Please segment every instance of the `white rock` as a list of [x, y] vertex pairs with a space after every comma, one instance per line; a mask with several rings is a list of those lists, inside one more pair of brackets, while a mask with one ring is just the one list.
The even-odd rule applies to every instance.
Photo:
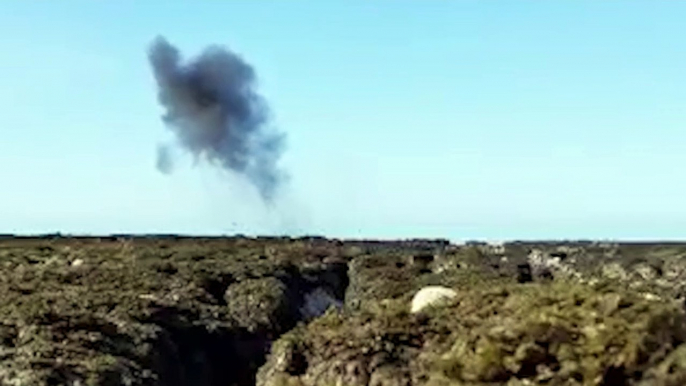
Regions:
[[644, 293], [643, 296], [646, 300], [653, 301], [661, 300], [659, 299], [661, 298], [657, 295], [650, 293]]
[[82, 259], [78, 258], [71, 263], [71, 266], [76, 267], [80, 266], [84, 264], [84, 261]]
[[411, 308], [411, 313], [417, 313], [429, 306], [433, 306], [451, 299], [457, 296], [457, 292], [449, 288], [438, 286], [429, 286], [423, 288], [417, 292], [413, 298]]

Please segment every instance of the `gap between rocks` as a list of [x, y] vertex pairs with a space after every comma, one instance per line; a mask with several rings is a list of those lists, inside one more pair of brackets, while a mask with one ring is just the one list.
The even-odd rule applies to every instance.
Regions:
[[[347, 261], [289, 270], [285, 275], [274, 276], [284, 284], [285, 296], [288, 300], [285, 311], [277, 313], [278, 328], [210, 328], [195, 323], [175, 309], [167, 308], [157, 310], [147, 322], [157, 325], [164, 332], [156, 344], [156, 358], [151, 358], [152, 365], [159, 375], [159, 386], [254, 386], [257, 370], [265, 363], [272, 342], [282, 334], [292, 329], [300, 322], [305, 322], [323, 314], [330, 306], [342, 307], [349, 282]], [[214, 298], [219, 306], [229, 306], [224, 296], [228, 288], [235, 284], [230, 276], [224, 275], [204, 283], [205, 291]]]

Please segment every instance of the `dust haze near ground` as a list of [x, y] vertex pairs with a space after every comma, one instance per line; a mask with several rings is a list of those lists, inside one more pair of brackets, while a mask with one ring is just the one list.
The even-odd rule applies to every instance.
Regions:
[[[203, 161], [246, 177], [257, 189], [265, 202], [271, 202], [285, 177], [285, 173], [278, 168], [277, 163], [284, 149], [285, 136], [268, 128], [269, 111], [265, 101], [254, 89], [256, 78], [254, 69], [236, 54], [221, 46], [209, 46], [197, 57], [184, 61], [178, 49], [162, 37], [157, 37], [150, 46], [148, 56], [158, 87], [158, 100], [165, 109], [162, 119], [167, 127], [174, 132], [177, 145], [192, 154], [196, 161]], [[159, 148], [157, 166], [162, 173], [171, 173], [172, 159], [167, 148]]]

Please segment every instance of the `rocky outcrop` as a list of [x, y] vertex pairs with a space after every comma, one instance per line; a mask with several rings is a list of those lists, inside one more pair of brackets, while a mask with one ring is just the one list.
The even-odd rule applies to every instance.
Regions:
[[417, 315], [408, 312], [407, 304], [401, 299], [391, 299], [349, 316], [331, 313], [287, 334], [274, 344], [268, 361], [258, 372], [257, 384], [263, 386], [294, 385], [491, 385], [496, 384], [519, 385], [543, 384], [566, 385], [678, 385], [686, 379], [682, 361], [686, 338], [686, 314], [677, 304], [661, 302], [618, 287], [593, 288], [585, 284], [561, 283], [513, 284], [479, 286], [457, 290], [456, 300]]
[[[482, 244], [447, 248], [430, 253], [392, 253], [357, 256], [350, 264], [350, 285], [346, 299], [347, 312], [333, 312], [289, 332], [274, 344], [268, 360], [258, 373], [257, 384], [264, 386], [291, 385], [533, 385], [681, 385], [686, 378], [683, 366], [686, 318], [680, 298], [679, 274], [672, 274], [669, 281], [654, 267], [661, 255], [660, 268], [669, 263], [672, 272], [681, 272], [681, 248], [664, 246], [530, 243], [495, 245]], [[451, 300], [438, 307], [429, 307], [418, 313], [411, 313], [412, 298], [423, 289], [439, 285], [449, 287]]]
[[[41, 239], [0, 239], [0, 385], [157, 385], [161, 386], [276, 385], [682, 385], [686, 380], [684, 297], [686, 293], [686, 244], [624, 244], [581, 242], [551, 243], [546, 242], [451, 245], [441, 240], [394, 242], [345, 242], [315, 238], [236, 238], [132, 237], [124, 235], [110, 238], [70, 239], [58, 236]], [[418, 300], [438, 286], [443, 289], [440, 304]], [[414, 308], [413, 302], [440, 305]]]
[[341, 247], [329, 241], [277, 240], [256, 240], [237, 238], [198, 240], [117, 239], [113, 240], [9, 240], [0, 245], [0, 385], [241, 385], [251, 385], [273, 341], [300, 321], [310, 319], [326, 311], [319, 298], [314, 306], [312, 298], [325, 293], [340, 304], [347, 284], [347, 266], [342, 270], [338, 261], [323, 260], [341, 253]]

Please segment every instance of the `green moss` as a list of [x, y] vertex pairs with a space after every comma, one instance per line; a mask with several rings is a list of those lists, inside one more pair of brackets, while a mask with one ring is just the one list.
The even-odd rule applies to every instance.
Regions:
[[[686, 317], [678, 304], [651, 300], [620, 285], [597, 288], [570, 281], [561, 281], [539, 284], [517, 284], [507, 279], [499, 281], [493, 278], [479, 283], [454, 277], [455, 283], [470, 283], [470, 286], [455, 286], [458, 295], [454, 302], [432, 309], [423, 315], [408, 314], [408, 296], [372, 301], [352, 314], [331, 313], [303, 328], [297, 336], [298, 345], [313, 368], [336, 364], [339, 358], [352, 356], [369, 358], [367, 363], [374, 363], [373, 358], [382, 357], [386, 366], [394, 366], [396, 373], [411, 370], [415, 379], [424, 379], [419, 384], [444, 385], [526, 384], [524, 380], [536, 384], [567, 385], [610, 384], [639, 381], [644, 377], [652, 379], [683, 379], [681, 349], [672, 351], [686, 340]], [[373, 373], [375, 367], [369, 364], [368, 372]]]
[[85, 361], [84, 366], [86, 369], [86, 379], [85, 384], [88, 386], [96, 386], [112, 384], [116, 384], [116, 381], [119, 381], [119, 373], [115, 370], [120, 363], [116, 357], [109, 355], [96, 355], [95, 357]]
[[286, 285], [278, 279], [273, 277], [257, 279], [248, 279], [232, 285], [227, 289], [225, 297], [230, 314], [233, 320], [237, 321], [239, 326], [244, 327], [253, 332], [259, 329], [276, 330], [283, 323], [285, 318], [291, 318]]
[[[263, 370], [285, 385], [309, 384], [308, 376], [321, 375], [322, 382], [402, 384], [401, 380], [413, 379], [413, 384], [451, 385], [526, 384], [571, 385], [607, 384], [680, 385], [686, 380], [685, 319], [681, 305], [669, 300], [686, 293], [684, 246], [622, 247], [578, 247], [565, 262], [583, 274], [584, 284], [570, 281], [518, 284], [513, 273], [518, 264], [525, 262], [528, 246], [520, 245], [506, 250], [508, 261], [482, 247], [452, 248], [440, 253], [435, 263], [412, 265], [413, 250], [395, 246], [375, 249], [308, 240], [231, 240], [149, 241], [40, 241], [0, 242], [0, 382], [40, 385], [78, 379], [93, 385], [116, 384], [125, 378], [135, 385], [155, 385], [157, 346], [166, 336], [159, 319], [165, 312], [174, 314], [173, 327], [191, 326], [195, 331], [224, 330], [269, 330], [272, 338], [282, 332], [278, 326], [292, 310], [282, 278], [316, 264], [324, 255], [351, 257], [348, 308], [343, 311], [329, 310], [324, 316], [286, 332], [271, 349], [286, 359], [280, 371], [272, 359]], [[408, 313], [413, 294], [425, 285], [442, 285], [456, 289], [457, 299], [418, 315]], [[624, 274], [602, 277], [606, 264]]]
[[[569, 283], [555, 283], [550, 285], [534, 285], [511, 287], [506, 291], [490, 289], [483, 291], [470, 291], [471, 296], [462, 298], [462, 303], [435, 316], [445, 318], [449, 315], [461, 322], [453, 346], [448, 352], [435, 356], [438, 376], [456, 380], [488, 382], [511, 378], [532, 378], [548, 377], [556, 382], [576, 382], [580, 384], [605, 376], [613, 368], [622, 369], [623, 378], [639, 373], [656, 364], [659, 359], [685, 339], [684, 315], [681, 309], [672, 304], [651, 302], [633, 293], [598, 293], [587, 287]], [[471, 304], [472, 299], [490, 299], [489, 304], [498, 304], [497, 311], [493, 308], [477, 309]], [[501, 299], [493, 299], [492, 294], [502, 293]]]
[[[125, 376], [135, 385], [151, 385], [163, 362], [157, 355], [155, 345], [164, 345], [170, 334], [157, 326], [213, 331], [238, 331], [243, 326], [272, 329], [269, 333], [276, 334], [282, 321], [277, 317], [283, 305], [283, 286], [275, 277], [285, 276], [308, 255], [309, 244], [291, 245], [288, 241], [235, 239], [171, 241], [145, 240], [124, 241], [66, 240], [13, 240], [0, 242], [0, 370], [0, 383], [12, 384], [20, 377], [27, 384], [41, 386], [51, 383], [66, 384], [69, 380], [80, 379], [93, 385], [118, 384], [115, 380]], [[224, 301], [224, 291], [232, 282], [237, 296]], [[37, 357], [42, 363], [40, 371], [35, 368]], [[32, 374], [30, 381], [25, 374]]]

